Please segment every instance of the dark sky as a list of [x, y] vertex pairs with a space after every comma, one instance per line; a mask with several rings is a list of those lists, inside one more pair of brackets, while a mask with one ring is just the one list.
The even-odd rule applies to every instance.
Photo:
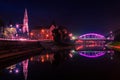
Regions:
[[29, 24], [30, 28], [31, 28], [37, 25], [50, 25], [54, 20], [58, 25], [62, 25], [65, 26], [72, 32], [77, 35], [83, 34], [85, 33], [94, 32], [102, 34], [104, 34], [108, 31], [116, 29], [120, 27], [120, 2], [115, 2], [115, 0], [111, 2], [105, 1], [94, 0], [96, 1], [90, 0], [81, 0], [83, 1], [75, 0], [54, 0], [15, 0], [4, 0], [2, 1], [0, 0], [0, 17], [5, 20], [6, 23], [10, 21], [11, 21], [15, 24], [16, 23], [22, 23], [24, 13], [24, 9], [27, 8], [28, 12], [29, 20]]

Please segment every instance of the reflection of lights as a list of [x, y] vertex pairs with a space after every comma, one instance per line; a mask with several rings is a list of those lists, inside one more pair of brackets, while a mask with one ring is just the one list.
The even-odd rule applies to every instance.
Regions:
[[41, 62], [44, 62], [44, 58], [43, 59], [42, 57]]
[[105, 53], [105, 51], [79, 51], [79, 53], [82, 57], [83, 56], [90, 58], [96, 58], [104, 55]]
[[76, 43], [83, 43], [83, 40], [76, 40]]
[[112, 38], [108, 37], [106, 38], [109, 40]]
[[106, 47], [109, 45], [105, 44]]
[[83, 45], [79, 46], [76, 46], [76, 50], [81, 50], [83, 47]]
[[47, 59], [50, 57], [48, 56], [50, 55], [46, 54]]
[[75, 53], [76, 51], [75, 50], [71, 50], [71, 53]]
[[107, 53], [111, 53], [111, 51], [107, 51]]
[[16, 66], [18, 65], [16, 64], [14, 65], [13, 65], [9, 67], [5, 68], [10, 72], [8, 73], [19, 73], [19, 70]]
[[120, 49], [120, 46], [112, 46], [113, 48]]
[[69, 53], [70, 58], [74, 57], [73, 56], [73, 54]]
[[33, 61], [33, 57], [32, 58], [31, 56], [30, 61]]
[[9, 73], [12, 73], [14, 71], [10, 70], [9, 69]]
[[107, 49], [105, 48], [104, 46], [103, 50]]
[[5, 68], [8, 69], [12, 70], [16, 68], [16, 65], [10, 65], [12, 66]]
[[111, 60], [113, 60], [113, 57], [110, 57]]
[[51, 61], [50, 62], [54, 60], [54, 54], [50, 54], [46, 53], [48, 54], [44, 54], [30, 58], [30, 61], [34, 61], [43, 62]]

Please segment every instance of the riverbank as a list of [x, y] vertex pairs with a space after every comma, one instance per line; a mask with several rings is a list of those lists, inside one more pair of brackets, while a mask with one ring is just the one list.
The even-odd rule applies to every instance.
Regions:
[[120, 42], [114, 42], [108, 45], [110, 46], [110, 47], [118, 51], [120, 51]]

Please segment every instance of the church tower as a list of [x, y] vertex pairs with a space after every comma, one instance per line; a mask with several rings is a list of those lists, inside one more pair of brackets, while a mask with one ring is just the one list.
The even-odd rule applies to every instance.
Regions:
[[23, 34], [27, 34], [25, 35], [29, 36], [29, 32], [28, 21], [27, 9], [25, 9], [24, 17], [23, 22]]

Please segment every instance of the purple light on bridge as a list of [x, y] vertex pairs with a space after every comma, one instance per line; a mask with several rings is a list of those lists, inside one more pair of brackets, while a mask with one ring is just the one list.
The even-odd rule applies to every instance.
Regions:
[[79, 51], [79, 53], [78, 51], [79, 55], [90, 58], [96, 58], [104, 55], [105, 53], [105, 51]]
[[[104, 39], [106, 38], [102, 35], [94, 33], [89, 33], [79, 36], [79, 38], [98, 38]], [[91, 37], [91, 36], [92, 36], [93, 37]]]

